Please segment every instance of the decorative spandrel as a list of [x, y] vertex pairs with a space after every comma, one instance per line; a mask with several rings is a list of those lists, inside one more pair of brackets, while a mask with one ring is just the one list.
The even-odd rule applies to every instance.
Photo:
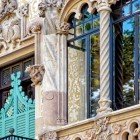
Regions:
[[[17, 135], [24, 136], [32, 138], [34, 138], [35, 130], [34, 122], [35, 120], [35, 101], [27, 97], [22, 89], [20, 77], [21, 77], [21, 73], [19, 72], [15, 73], [17, 74], [12, 74], [11, 77], [11, 89], [8, 97], [4, 106], [0, 111], [0, 130], [2, 130], [0, 133], [0, 137], [2, 137], [8, 134], [8, 131], [9, 129], [14, 127], [16, 136]], [[31, 132], [28, 130], [32, 130]], [[19, 130], [20, 128], [20, 132]]]

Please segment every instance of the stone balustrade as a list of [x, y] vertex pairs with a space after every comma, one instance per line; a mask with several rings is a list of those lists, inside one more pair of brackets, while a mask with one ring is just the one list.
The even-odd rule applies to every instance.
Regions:
[[58, 128], [59, 129], [51, 130], [53, 131], [43, 133], [40, 137], [41, 140], [136, 140], [140, 139], [140, 105], [136, 105], [134, 106], [116, 111], [109, 113], [99, 118], [100, 117], [97, 117], [89, 119], [82, 121]]

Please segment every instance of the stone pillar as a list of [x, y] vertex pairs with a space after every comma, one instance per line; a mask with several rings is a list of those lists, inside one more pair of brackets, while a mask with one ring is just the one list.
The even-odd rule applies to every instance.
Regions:
[[101, 1], [97, 1], [97, 9], [100, 15], [100, 97], [99, 104], [100, 108], [97, 111], [97, 115], [102, 115], [106, 113], [111, 112], [112, 110], [110, 107], [111, 102], [110, 97], [110, 64], [110, 45], [110, 14], [111, 10], [110, 5], [113, 4], [113, 0], [110, 3], [110, 0], [99, 0]]
[[58, 113], [57, 124], [59, 124], [63, 125], [67, 123], [67, 101], [68, 103], [67, 98], [67, 37], [69, 30], [69, 24], [65, 22], [61, 22], [63, 23], [58, 24], [57, 31], [58, 43], [57, 41], [58, 55], [58, 67], [59, 67], [58, 71], [59, 75], [58, 80], [59, 78], [58, 83]]

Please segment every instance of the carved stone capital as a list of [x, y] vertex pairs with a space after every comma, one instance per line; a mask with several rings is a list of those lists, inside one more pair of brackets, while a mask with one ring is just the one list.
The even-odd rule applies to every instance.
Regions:
[[17, 7], [17, 3], [16, 0], [2, 0], [1, 2], [0, 15], [0, 21], [8, 15], [13, 13], [15, 9], [16, 11]]
[[103, 10], [110, 11], [111, 11], [110, 5], [111, 6], [112, 4], [116, 4], [117, 1], [120, 1], [118, 0], [91, 0], [89, 1], [94, 3], [94, 5], [96, 5], [98, 12]]
[[63, 34], [67, 35], [69, 32], [70, 24], [66, 22], [61, 22], [63, 23], [59, 23], [57, 27], [57, 34]]
[[29, 13], [29, 4], [28, 3], [20, 7], [18, 11], [20, 16], [24, 16], [27, 17]]
[[47, 132], [45, 135], [46, 140], [58, 140], [57, 135], [57, 133], [53, 131], [49, 131], [51, 132]]
[[31, 78], [32, 83], [33, 81], [32, 86], [34, 86], [42, 83], [42, 82], [45, 70], [43, 65], [33, 65], [28, 67], [27, 67], [25, 71], [28, 72]]
[[39, 22], [34, 22], [30, 24], [28, 28], [28, 35], [39, 33], [41, 32], [42, 26]]

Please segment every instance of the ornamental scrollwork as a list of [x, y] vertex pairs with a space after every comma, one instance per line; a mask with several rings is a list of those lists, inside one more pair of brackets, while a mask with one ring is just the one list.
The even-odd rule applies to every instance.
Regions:
[[28, 72], [31, 78], [32, 83], [33, 81], [32, 86], [35, 86], [42, 83], [42, 81], [45, 70], [43, 65], [35, 65], [27, 67], [25, 71]]

